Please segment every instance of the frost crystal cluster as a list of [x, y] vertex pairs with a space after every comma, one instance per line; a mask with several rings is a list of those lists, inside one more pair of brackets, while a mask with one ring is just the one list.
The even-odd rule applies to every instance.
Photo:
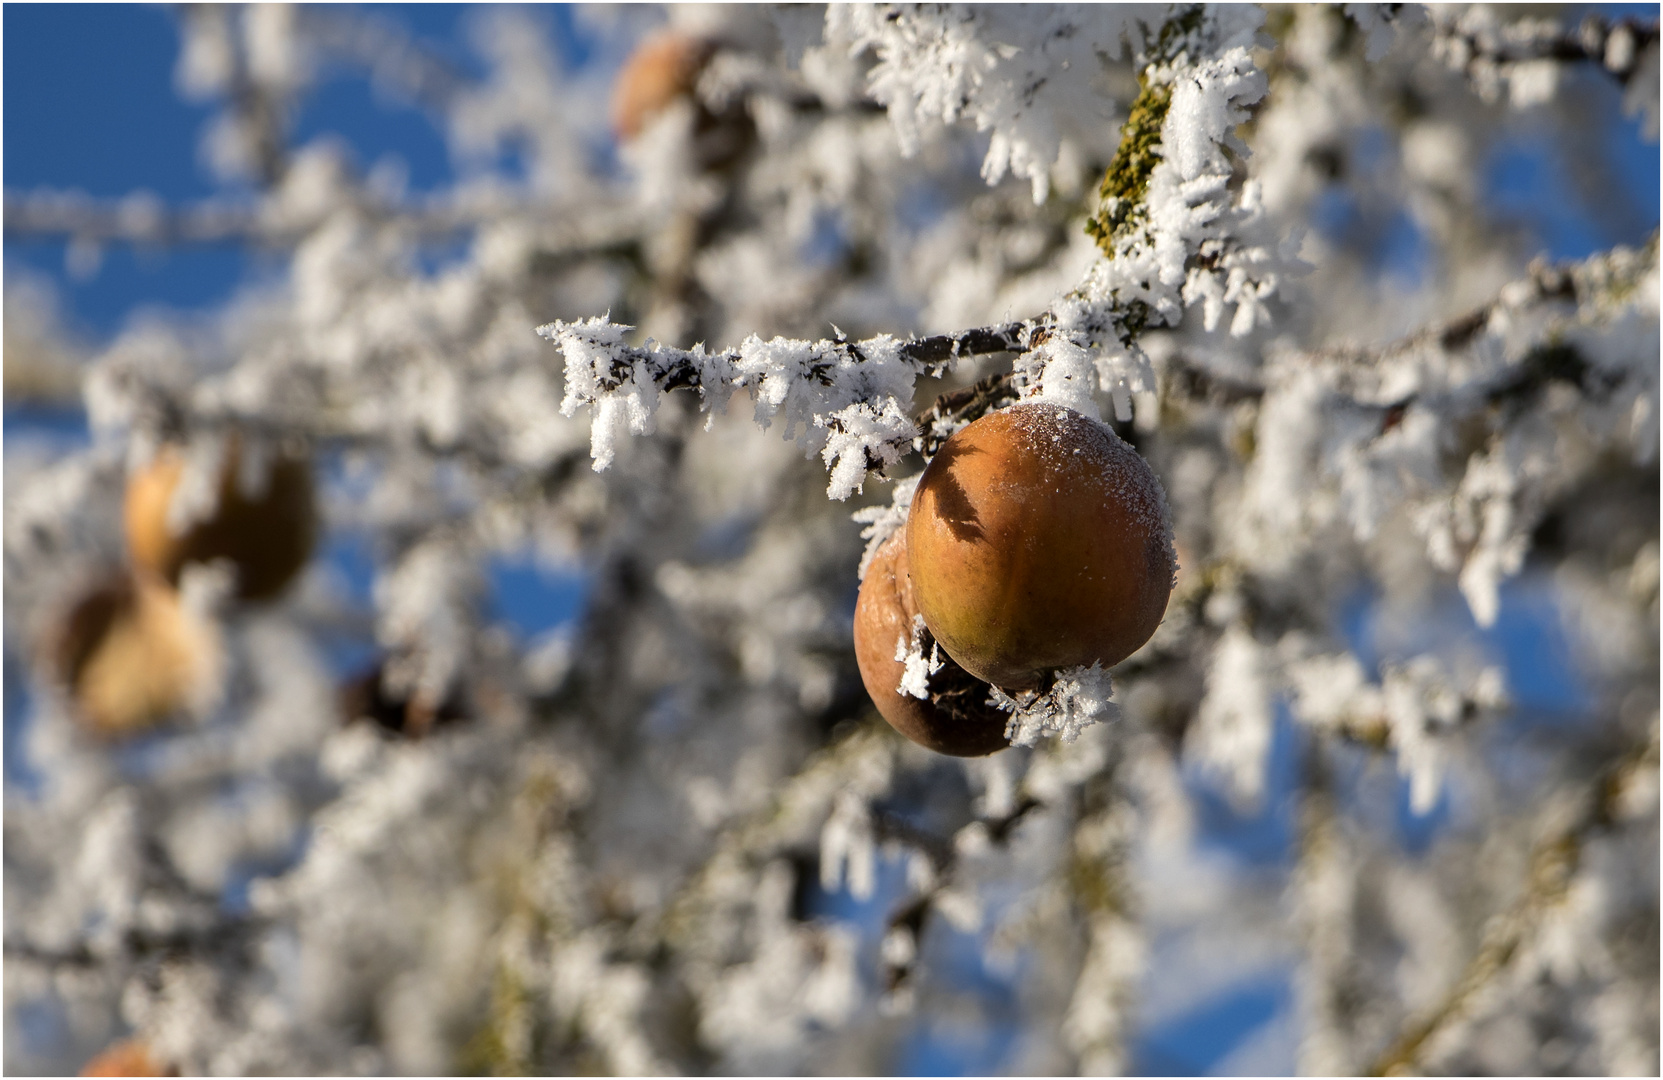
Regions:
[[[1607, 144], [1657, 138], [1657, 22], [1469, 7], [934, 4], [475, 11], [469, 72], [372, 10], [272, 6], [183, 8], [177, 87], [214, 111], [203, 151], [224, 192], [193, 203], [7, 189], [7, 239], [63, 242], [70, 271], [95, 274], [104, 249], [239, 245], [282, 269], [206, 318], [143, 317], [94, 346], [65, 331], [43, 283], [7, 272], [5, 1065], [8, 1073], [71, 1072], [126, 1039], [180, 1074], [1010, 1072], [1657, 1073], [1659, 261], [1654, 189], [1626, 198]], [[904, 525], [918, 474], [947, 438], [988, 411], [1033, 398], [1106, 420], [1151, 463], [1166, 492], [1181, 569], [1155, 638], [1117, 667], [1064, 670], [1024, 693], [985, 687], [1013, 747], [983, 759], [937, 757], [885, 727], [861, 686], [850, 635], [857, 586], [878, 546]], [[170, 443], [186, 449], [168, 525], [213, 519], [230, 437], [252, 493], [280, 451], [312, 460], [324, 535], [303, 574], [273, 603], [237, 601], [229, 562], [187, 566], [165, 615], [192, 685], [171, 699], [157, 669], [134, 681], [168, 716], [121, 735], [91, 731], [73, 681], [89, 589], [123, 577], [123, 485]], [[423, 114], [450, 149], [454, 178], [425, 193], [293, 124], [318, 88], [345, 72]], [[1545, 251], [1494, 178], [1532, 153], [1587, 190], [1574, 247]], [[1273, 985], [1286, 1007], [1210, 1060], [1184, 1059], [1221, 1001]], [[69, 389], [92, 434], [73, 445], [27, 437], [29, 408]], [[681, 57], [618, 130], [607, 127], [615, 81], [653, 55]], [[896, 643], [907, 693], [927, 698], [944, 662], [922, 632]], [[567, 582], [569, 616], [526, 621], [548, 580]]]

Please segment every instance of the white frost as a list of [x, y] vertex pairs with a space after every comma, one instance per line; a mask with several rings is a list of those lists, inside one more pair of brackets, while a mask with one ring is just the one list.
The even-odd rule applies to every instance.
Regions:
[[1065, 743], [1073, 743], [1087, 726], [1118, 720], [1119, 710], [1112, 700], [1113, 687], [1110, 673], [1095, 662], [1088, 667], [1076, 667], [1056, 672], [1053, 686], [1047, 692], [1021, 691], [1011, 694], [997, 687], [990, 687], [992, 704], [1011, 715], [1005, 734], [1012, 746], [1032, 746], [1041, 738], [1056, 734]]

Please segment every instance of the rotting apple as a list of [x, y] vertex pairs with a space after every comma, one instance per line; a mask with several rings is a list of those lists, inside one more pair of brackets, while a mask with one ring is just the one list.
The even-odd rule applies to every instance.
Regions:
[[286, 587], [309, 558], [316, 533], [316, 514], [310, 460], [295, 452], [275, 452], [266, 464], [263, 487], [253, 492], [245, 491], [241, 479], [243, 449], [240, 438], [234, 435], [227, 441], [219, 472], [214, 511], [175, 532], [170, 525], [170, 508], [188, 463], [183, 448], [171, 444], [163, 446], [146, 466], [129, 478], [124, 507], [124, 523], [130, 556], [135, 566], [176, 585], [185, 564], [226, 559], [236, 568], [236, 594], [247, 601], [273, 598]]
[[916, 606], [941, 647], [971, 675], [1010, 690], [1039, 688], [1052, 671], [1097, 663], [1107, 669], [1140, 648], [1159, 627], [1176, 573], [1171, 529], [1161, 486], [1147, 463], [1106, 425], [1057, 404], [1027, 401], [987, 415], [952, 435], [931, 461], [918, 483], [906, 526], [909, 569]]
[[[928, 680], [929, 698], [919, 698], [899, 690], [906, 663], [895, 656], [910, 647], [917, 611], [908, 574], [905, 530], [899, 530], [878, 547], [858, 593], [854, 624], [854, 642], [858, 666], [866, 689], [886, 721], [905, 737], [936, 752], [957, 756], [982, 756], [1009, 746], [1005, 734], [1008, 716], [988, 703], [989, 688], [946, 657]], [[924, 648], [927, 655], [933, 642], [925, 639]]]

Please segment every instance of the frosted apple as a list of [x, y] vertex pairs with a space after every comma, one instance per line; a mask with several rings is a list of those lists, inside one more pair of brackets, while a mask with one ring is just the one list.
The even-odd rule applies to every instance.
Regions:
[[896, 532], [877, 550], [860, 589], [855, 614], [854, 639], [857, 661], [867, 691], [885, 719], [901, 734], [933, 751], [958, 756], [979, 756], [1005, 748], [1008, 716], [987, 703], [989, 689], [949, 659], [928, 679], [929, 698], [921, 698], [899, 691], [906, 664], [895, 656], [910, 644], [917, 612], [908, 573], [905, 530]]
[[1096, 663], [1106, 668], [1123, 660], [1150, 638], [1161, 621], [1173, 584], [1175, 561], [1163, 492], [1149, 465], [1106, 425], [1067, 408], [1047, 403], [1022, 403], [987, 415], [954, 434], [934, 457], [918, 483], [906, 526], [909, 569], [917, 608], [942, 648], [970, 674], [1009, 690], [1039, 687], [1051, 671]]
[[213, 512], [175, 531], [169, 519], [170, 505], [187, 466], [184, 451], [173, 445], [162, 447], [148, 465], [129, 477], [124, 508], [124, 526], [133, 565], [175, 584], [186, 563], [228, 559], [237, 571], [236, 593], [245, 600], [269, 599], [283, 590], [309, 558], [317, 526], [310, 462], [294, 454], [277, 454], [268, 464], [262, 489], [250, 492], [239, 482], [242, 450], [239, 439], [232, 438], [223, 457]]

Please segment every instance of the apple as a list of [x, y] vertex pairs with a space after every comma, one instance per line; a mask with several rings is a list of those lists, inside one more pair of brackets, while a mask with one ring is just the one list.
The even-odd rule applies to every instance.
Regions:
[[72, 604], [61, 620], [50, 643], [49, 662], [71, 698], [76, 718], [90, 733], [103, 737], [123, 737], [152, 727], [187, 708], [216, 668], [220, 645], [213, 626], [185, 607], [172, 588], [154, 578], [122, 574], [99, 582]]
[[940, 646], [971, 675], [1008, 690], [1040, 688], [1051, 671], [1096, 663], [1109, 669], [1149, 640], [1163, 617], [1175, 574], [1171, 529], [1160, 484], [1146, 462], [1106, 425], [1060, 405], [1030, 401], [988, 414], [955, 433], [943, 445], [920, 478], [906, 524], [908, 564], [916, 605]]
[[316, 515], [310, 461], [290, 453], [276, 453], [268, 465], [263, 491], [245, 494], [239, 481], [241, 442], [232, 436], [220, 467], [216, 505], [209, 517], [189, 523], [177, 534], [169, 526], [169, 509], [186, 466], [185, 452], [175, 444], [162, 447], [148, 465], [128, 478], [123, 520], [131, 559], [136, 567], [176, 585], [186, 563], [228, 559], [237, 571], [236, 594], [244, 600], [266, 600], [282, 592], [309, 558], [316, 532]]
[[634, 139], [653, 118], [678, 98], [690, 93], [714, 48], [708, 40], [663, 30], [646, 38], [628, 58], [616, 77], [611, 104], [611, 118], [615, 133], [622, 140]]
[[[858, 594], [854, 623], [854, 642], [858, 666], [866, 689], [886, 721], [905, 737], [936, 752], [958, 756], [981, 756], [1005, 748], [1008, 716], [987, 703], [990, 689], [944, 656], [943, 666], [928, 678], [929, 698], [921, 699], [898, 690], [906, 665], [895, 658], [898, 644], [904, 650], [911, 642], [917, 610], [909, 577], [905, 530], [896, 531], [875, 553]], [[928, 655], [932, 643], [926, 639], [924, 647]]]
[[129, 1039], [111, 1045], [89, 1061], [80, 1072], [81, 1077], [161, 1077], [178, 1075], [175, 1070], [165, 1067], [154, 1057], [146, 1044], [140, 1039]]

